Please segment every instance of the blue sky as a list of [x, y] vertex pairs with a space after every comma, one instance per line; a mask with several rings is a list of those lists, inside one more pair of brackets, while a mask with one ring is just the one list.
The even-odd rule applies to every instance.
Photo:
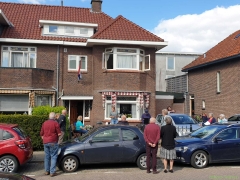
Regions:
[[[121, 14], [123, 16], [144, 28], [154, 33], [169, 42], [169, 46], [163, 50], [170, 51], [204, 52], [240, 28], [240, 0], [162, 0], [103, 0], [102, 7], [102, 11], [114, 18]], [[61, 0], [5, 0], [5, 2], [16, 2], [40, 4], [55, 5], [60, 5]], [[91, 8], [90, 0], [64, 0], [64, 6], [71, 6], [84, 7]]]

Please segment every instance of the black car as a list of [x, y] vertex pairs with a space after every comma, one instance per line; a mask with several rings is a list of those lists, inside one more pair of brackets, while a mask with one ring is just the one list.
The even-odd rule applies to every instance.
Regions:
[[78, 139], [63, 143], [59, 148], [58, 165], [59, 168], [66, 172], [73, 172], [77, 170], [80, 165], [87, 164], [115, 163], [132, 163], [136, 162], [140, 169], [146, 169], [146, 155], [145, 142], [144, 138], [143, 133], [139, 128], [135, 126], [117, 125], [107, 125], [98, 127], [92, 130]]
[[236, 114], [228, 118], [228, 123], [240, 123], [240, 114]]

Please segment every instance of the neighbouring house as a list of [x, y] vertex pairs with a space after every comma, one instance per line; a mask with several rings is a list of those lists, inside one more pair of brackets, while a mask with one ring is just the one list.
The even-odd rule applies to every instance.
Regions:
[[240, 75], [240, 30], [238, 30], [219, 43], [201, 56], [191, 63], [185, 66], [183, 69], [184, 72], [188, 72], [188, 83], [189, 101], [194, 101], [195, 110], [195, 114], [200, 114], [203, 112], [207, 113], [212, 112], [216, 118], [223, 113], [228, 117], [234, 114], [240, 114], [240, 88], [238, 84]]
[[177, 112], [180, 113], [186, 113], [187, 105], [185, 101], [187, 89], [187, 72], [182, 72], [182, 68], [193, 61], [201, 55], [201, 53], [181, 52], [165, 52], [160, 50], [156, 52], [156, 104], [158, 113], [161, 113], [161, 109], [167, 108], [165, 107], [170, 106]]
[[168, 45], [163, 39], [146, 30], [120, 15], [114, 19], [101, 11], [102, 4], [102, 0], [91, 0], [92, 8], [84, 8], [60, 6], [39, 5], [12, 3], [0, 2], [0, 44], [1, 50], [0, 73], [0, 113], [22, 113], [27, 112], [31, 114], [32, 108], [41, 105], [48, 105], [52, 106], [61, 105], [65, 106], [68, 110], [71, 124], [76, 120], [78, 115], [83, 115], [86, 124], [95, 125], [98, 121], [109, 122], [109, 115], [112, 105], [115, 105], [120, 117], [121, 114], [127, 114], [127, 119], [131, 124], [138, 123], [145, 108], [148, 108], [150, 113], [155, 116], [155, 52]]

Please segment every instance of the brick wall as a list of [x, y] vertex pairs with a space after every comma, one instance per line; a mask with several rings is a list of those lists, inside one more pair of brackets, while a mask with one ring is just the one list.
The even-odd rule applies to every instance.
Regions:
[[[230, 60], [213, 65], [195, 70], [188, 73], [189, 77], [189, 93], [194, 95], [195, 114], [202, 114], [203, 111], [208, 113], [210, 112], [214, 113], [214, 117], [218, 117], [222, 113], [228, 117], [233, 114], [240, 113], [240, 105], [239, 101], [240, 97], [239, 78], [240, 78], [239, 73], [239, 67], [240, 63], [239, 58], [235, 60]], [[217, 93], [217, 72], [220, 71], [221, 81], [221, 93]], [[205, 110], [202, 110], [202, 100], [205, 100], [206, 107]]]

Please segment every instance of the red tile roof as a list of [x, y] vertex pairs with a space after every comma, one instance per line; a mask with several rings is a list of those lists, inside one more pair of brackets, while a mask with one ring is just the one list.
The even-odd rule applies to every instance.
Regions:
[[146, 41], [155, 41], [160, 42], [164, 40], [137, 25], [121, 16], [119, 16], [115, 19], [114, 19], [102, 12], [100, 13], [92, 12], [90, 8], [84, 8], [72, 7], [60, 6], [40, 5], [26, 4], [12, 3], [0, 2], [0, 8], [3, 12], [7, 18], [15, 27], [10, 27], [4, 28], [1, 38], [31, 39], [38, 40], [50, 40], [61, 41], [82, 42], [86, 42], [86, 38], [67, 37], [41, 36], [41, 28], [39, 28], [39, 20], [65, 21], [72, 22], [91, 23], [98, 24], [98, 32], [90, 38], [116, 40]]
[[200, 66], [203, 66], [209, 64], [218, 62], [220, 60], [224, 60], [222, 59], [233, 57], [239, 54], [240, 54], [240, 30], [238, 30], [219, 43], [204, 54], [202, 55], [192, 62], [184, 67], [183, 70], [183, 71], [187, 71], [191, 69], [194, 69]]
[[110, 36], [112, 40], [125, 40], [144, 41], [158, 41], [163, 42], [164, 40], [148, 31], [139, 26], [120, 15], [109, 24], [104, 28], [103, 27], [102, 31], [99, 31], [91, 38], [96, 39], [109, 39]]

